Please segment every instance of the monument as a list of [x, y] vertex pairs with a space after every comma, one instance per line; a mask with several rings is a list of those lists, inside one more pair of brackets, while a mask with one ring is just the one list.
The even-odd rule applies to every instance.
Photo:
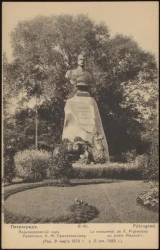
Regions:
[[101, 120], [97, 104], [93, 97], [90, 96], [89, 89], [89, 85], [92, 84], [92, 76], [85, 68], [85, 55], [81, 53], [78, 57], [78, 65], [77, 69], [67, 71], [66, 78], [71, 82], [69, 83], [73, 85], [74, 93], [73, 97], [72, 97], [66, 101], [65, 110], [65, 117], [63, 130], [62, 139], [77, 144], [81, 142], [83, 145], [83, 142], [87, 142], [91, 145], [92, 149], [92, 154], [95, 155], [96, 151], [94, 151], [94, 147], [96, 145], [96, 141], [100, 143], [97, 146], [97, 157], [101, 151], [103, 160], [98, 162], [105, 162], [109, 161], [109, 156], [108, 147]]

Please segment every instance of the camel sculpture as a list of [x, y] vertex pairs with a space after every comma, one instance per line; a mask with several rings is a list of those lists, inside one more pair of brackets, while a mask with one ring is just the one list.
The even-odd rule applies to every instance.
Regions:
[[102, 140], [103, 142], [104, 137], [97, 132], [96, 132], [93, 137], [92, 140], [92, 145], [91, 152], [93, 159], [95, 163], [104, 163], [105, 161], [105, 155], [103, 143]]
[[105, 154], [104, 150], [103, 141], [102, 143], [104, 137], [97, 132], [96, 132], [93, 137], [92, 140], [92, 145], [87, 141], [83, 140], [81, 137], [77, 137], [75, 138], [73, 143], [68, 140], [69, 139], [64, 139], [63, 142], [68, 146], [66, 146], [68, 153], [71, 153], [79, 155], [80, 159], [79, 158], [79, 162], [83, 163], [88, 164], [92, 162], [97, 163], [104, 163], [105, 161]]

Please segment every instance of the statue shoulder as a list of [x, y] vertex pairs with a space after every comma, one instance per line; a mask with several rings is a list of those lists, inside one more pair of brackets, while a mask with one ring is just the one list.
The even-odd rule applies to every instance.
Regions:
[[93, 77], [92, 72], [90, 68], [87, 68], [86, 71], [88, 75], [89, 81], [93, 82], [91, 81], [93, 81]]
[[66, 78], [69, 79], [71, 75], [71, 70], [68, 70], [65, 75]]
[[74, 70], [68, 70], [65, 75], [65, 76], [67, 79], [71, 79], [74, 75], [76, 75], [77, 72], [76, 69], [72, 69]]
[[92, 74], [92, 70], [90, 68], [86, 68], [86, 70], [91, 76]]
[[76, 70], [68, 70], [66, 73], [65, 77], [69, 80], [72, 85], [76, 84], [76, 79], [77, 77]]

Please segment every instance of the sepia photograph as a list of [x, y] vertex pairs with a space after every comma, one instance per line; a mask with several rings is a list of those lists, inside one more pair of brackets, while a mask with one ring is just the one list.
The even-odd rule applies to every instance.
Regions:
[[[112, 248], [116, 246], [106, 244], [114, 243], [121, 247], [118, 237], [127, 238], [128, 244], [132, 233], [143, 239], [144, 228], [153, 229], [159, 224], [159, 150], [158, 107], [159, 103], [158, 68], [158, 1], [96, 2], [2, 2], [2, 104], [3, 120], [2, 129], [3, 145], [2, 156], [3, 160], [2, 177], [2, 209], [4, 233], [3, 237], [4, 245], [9, 249], [5, 239], [7, 235], [7, 227], [11, 230], [44, 227], [57, 229], [61, 225], [63, 229], [68, 225], [70, 236], [74, 237], [71, 227], [83, 229], [100, 225], [105, 229], [111, 225], [115, 229], [117, 224], [121, 226], [133, 225], [134, 229], [143, 231], [130, 232], [123, 230], [123, 237], [116, 231], [93, 231], [91, 232], [105, 234], [104, 240], [92, 248]], [[43, 239], [44, 245], [40, 248], [53, 248], [51, 233], [47, 239]], [[158, 228], [154, 235], [151, 249], [158, 245]], [[89, 248], [82, 239], [77, 238], [76, 245], [84, 248]], [[57, 248], [74, 248], [69, 243], [73, 243], [73, 238], [66, 246], [56, 245]], [[40, 239], [32, 237], [33, 231], [27, 241], [33, 242]], [[19, 237], [25, 238], [27, 233], [22, 234], [19, 230]], [[98, 243], [98, 238], [95, 238], [88, 243]], [[11, 247], [21, 248], [16, 241]], [[55, 231], [56, 237], [60, 237], [58, 231]], [[143, 240], [142, 249], [147, 246]], [[125, 245], [131, 250], [132, 245]]]

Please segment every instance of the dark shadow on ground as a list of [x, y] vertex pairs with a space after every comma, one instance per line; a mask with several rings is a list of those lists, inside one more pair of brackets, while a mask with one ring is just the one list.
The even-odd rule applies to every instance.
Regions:
[[121, 182], [124, 180], [113, 180], [108, 179], [106, 180], [91, 180], [87, 181], [89, 180], [84, 180], [74, 181], [74, 183], [71, 179], [71, 183], [68, 185], [72, 186], [85, 185], [101, 184], [108, 184], [117, 182]]

